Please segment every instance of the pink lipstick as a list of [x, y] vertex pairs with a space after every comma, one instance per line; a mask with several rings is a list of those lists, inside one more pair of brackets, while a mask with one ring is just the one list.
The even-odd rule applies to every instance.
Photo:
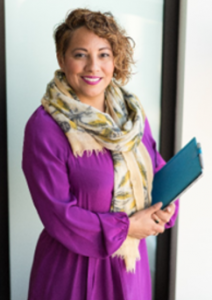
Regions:
[[83, 76], [85, 77], [81, 77], [83, 81], [90, 85], [94, 85], [98, 84], [101, 80], [102, 79], [101, 77], [93, 76]]

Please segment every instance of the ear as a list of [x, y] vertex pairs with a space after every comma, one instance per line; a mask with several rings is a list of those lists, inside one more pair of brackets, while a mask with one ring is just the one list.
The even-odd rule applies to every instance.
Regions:
[[61, 70], [64, 71], [64, 67], [65, 61], [64, 63], [64, 58], [61, 54], [57, 53], [57, 60]]

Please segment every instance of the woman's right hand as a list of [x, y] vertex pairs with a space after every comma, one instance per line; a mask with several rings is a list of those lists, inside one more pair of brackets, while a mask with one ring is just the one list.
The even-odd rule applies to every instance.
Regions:
[[156, 223], [153, 218], [152, 215], [159, 210], [162, 206], [162, 202], [159, 202], [150, 207], [146, 209], [141, 210], [132, 215], [129, 219], [130, 223], [128, 233], [128, 235], [135, 238], [140, 239], [146, 238], [148, 236], [152, 235], [156, 235], [159, 233], [163, 233], [165, 229], [164, 224], [156, 224]]

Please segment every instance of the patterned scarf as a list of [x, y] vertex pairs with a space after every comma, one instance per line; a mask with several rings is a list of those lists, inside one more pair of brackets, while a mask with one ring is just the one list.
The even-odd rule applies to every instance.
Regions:
[[[93, 107], [84, 103], [80, 102], [73, 90], [67, 82], [65, 75], [61, 70], [55, 71], [55, 77], [47, 86], [47, 90], [41, 102], [45, 109], [59, 125], [66, 135], [75, 156], [82, 156], [85, 150], [89, 156], [94, 150], [97, 154], [100, 152], [104, 152], [104, 148], [111, 150], [114, 167], [114, 191], [111, 206], [111, 211], [116, 212], [125, 212], [129, 217], [135, 212], [151, 205], [151, 192], [153, 175], [151, 160], [147, 151], [141, 140], [143, 134], [145, 117], [142, 107], [138, 99], [121, 88], [109, 85], [105, 92], [105, 98], [106, 112], [104, 113]], [[124, 259], [127, 271], [135, 271], [135, 262], [140, 259], [138, 247], [140, 241], [136, 239], [128, 236], [120, 247], [112, 256], [118, 256]]]

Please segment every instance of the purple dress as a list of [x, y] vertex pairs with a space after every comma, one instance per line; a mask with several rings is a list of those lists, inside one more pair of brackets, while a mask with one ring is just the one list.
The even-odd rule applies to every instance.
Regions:
[[[110, 208], [113, 190], [114, 176], [113, 163], [110, 151], [106, 150], [106, 153], [97, 155], [93, 153], [89, 158], [85, 153], [83, 157], [75, 158], [65, 135], [49, 114], [44, 111], [43, 107], [39, 107], [30, 118], [26, 126], [23, 155], [23, 168], [34, 203], [44, 227], [38, 241], [31, 273], [28, 300], [151, 300], [151, 282], [146, 243], [145, 239], [141, 239], [139, 247], [141, 259], [136, 264], [136, 274], [126, 272], [123, 259], [117, 258], [110, 257], [120, 246], [127, 236], [129, 221], [127, 216], [124, 212], [116, 213], [110, 212]], [[158, 170], [164, 165], [164, 161], [156, 150], [155, 142], [152, 137], [148, 121], [146, 118], [144, 134], [142, 140], [151, 156], [154, 172]], [[178, 209], [178, 202], [176, 211], [167, 228], [174, 225]]]

